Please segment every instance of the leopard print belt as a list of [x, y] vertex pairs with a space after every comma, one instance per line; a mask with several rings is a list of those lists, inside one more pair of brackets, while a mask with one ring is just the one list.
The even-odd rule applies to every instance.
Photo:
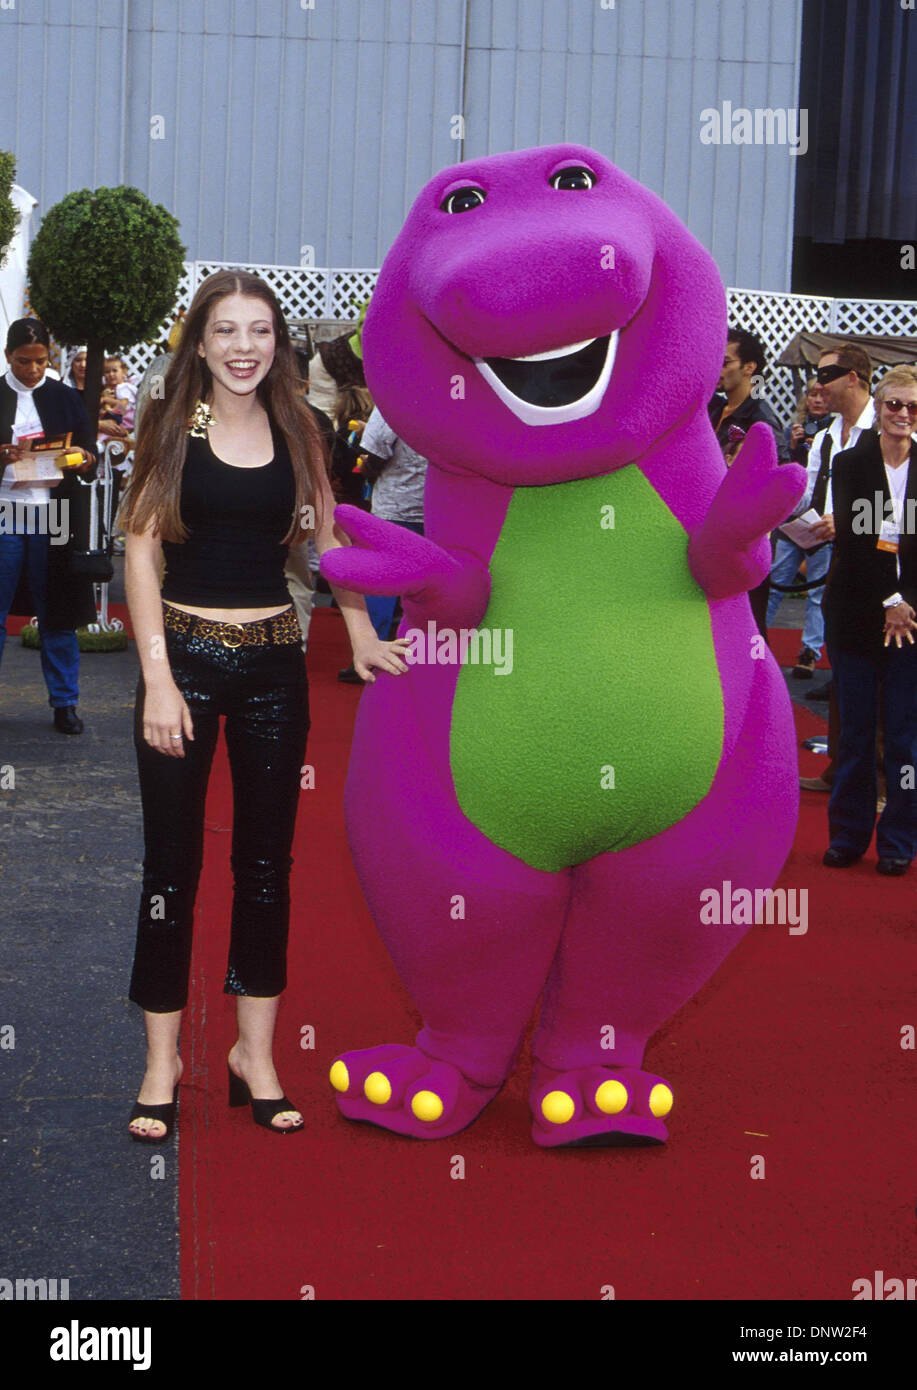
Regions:
[[293, 606], [270, 618], [239, 624], [214, 621], [184, 611], [163, 603], [163, 615], [164, 625], [171, 630], [202, 640], [219, 641], [224, 647], [232, 649], [245, 645], [288, 645], [302, 643], [302, 634]]

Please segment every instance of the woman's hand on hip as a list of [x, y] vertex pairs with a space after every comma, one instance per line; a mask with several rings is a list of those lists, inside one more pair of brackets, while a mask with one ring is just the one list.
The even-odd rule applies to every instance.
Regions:
[[177, 687], [173, 684], [146, 690], [143, 715], [143, 737], [151, 747], [168, 756], [185, 757], [184, 738], [193, 739], [193, 725], [189, 708]]
[[411, 643], [407, 638], [399, 638], [389, 642], [373, 637], [357, 642], [353, 650], [353, 666], [362, 679], [370, 683], [375, 682], [374, 667], [398, 675], [406, 672], [408, 668], [403, 659], [406, 651], [410, 649]]
[[884, 646], [888, 647], [893, 639], [898, 648], [902, 647], [902, 636], [913, 646], [914, 641], [913, 633], [917, 630], [917, 626], [915, 610], [905, 601], [885, 610]]

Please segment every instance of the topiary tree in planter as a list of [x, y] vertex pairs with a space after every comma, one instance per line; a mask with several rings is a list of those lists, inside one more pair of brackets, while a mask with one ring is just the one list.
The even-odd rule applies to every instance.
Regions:
[[0, 267], [2, 267], [8, 250], [15, 234], [19, 219], [19, 213], [11, 197], [11, 190], [15, 177], [15, 160], [11, 153], [0, 150]]
[[34, 311], [58, 341], [70, 347], [85, 343], [87, 348], [85, 403], [93, 425], [97, 429], [104, 351], [119, 353], [149, 338], [174, 308], [186, 250], [178, 238], [178, 222], [165, 208], [148, 200], [137, 188], [122, 186], [72, 192], [47, 212], [32, 243], [28, 263], [30, 299]]

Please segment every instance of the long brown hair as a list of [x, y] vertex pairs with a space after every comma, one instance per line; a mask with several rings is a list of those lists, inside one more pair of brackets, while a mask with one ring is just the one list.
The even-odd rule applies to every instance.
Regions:
[[183, 324], [181, 338], [164, 380], [162, 399], [150, 396], [140, 420], [132, 477], [118, 519], [124, 531], [142, 532], [152, 521], [161, 537], [169, 541], [185, 541], [189, 534], [180, 516], [181, 479], [186, 455], [189, 421], [199, 402], [208, 400], [212, 390], [212, 373], [197, 350], [216, 301], [236, 293], [265, 302], [271, 308], [277, 349], [270, 369], [257, 388], [258, 399], [284, 437], [291, 456], [296, 490], [295, 510], [284, 543], [302, 542], [311, 530], [300, 525], [307, 504], [320, 509], [319, 480], [327, 467], [325, 445], [314, 417], [305, 400], [288, 330], [277, 298], [268, 284], [256, 275], [240, 270], [221, 270], [208, 277], [198, 288]]
[[368, 421], [373, 409], [373, 400], [367, 388], [352, 385], [338, 388], [334, 411], [334, 422], [336, 429], [343, 432], [347, 431], [348, 422], [352, 419]]

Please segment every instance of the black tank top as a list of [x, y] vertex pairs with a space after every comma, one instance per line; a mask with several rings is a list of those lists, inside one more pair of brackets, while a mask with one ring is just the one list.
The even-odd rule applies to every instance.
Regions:
[[288, 551], [283, 539], [290, 527], [295, 505], [295, 483], [291, 460], [283, 435], [271, 424], [275, 455], [267, 466], [246, 468], [227, 464], [214, 454], [207, 438], [189, 436], [181, 490], [181, 517], [190, 534], [185, 542], [162, 541], [166, 570], [161, 595], [167, 601], [212, 608], [281, 606], [291, 601], [284, 574]]

